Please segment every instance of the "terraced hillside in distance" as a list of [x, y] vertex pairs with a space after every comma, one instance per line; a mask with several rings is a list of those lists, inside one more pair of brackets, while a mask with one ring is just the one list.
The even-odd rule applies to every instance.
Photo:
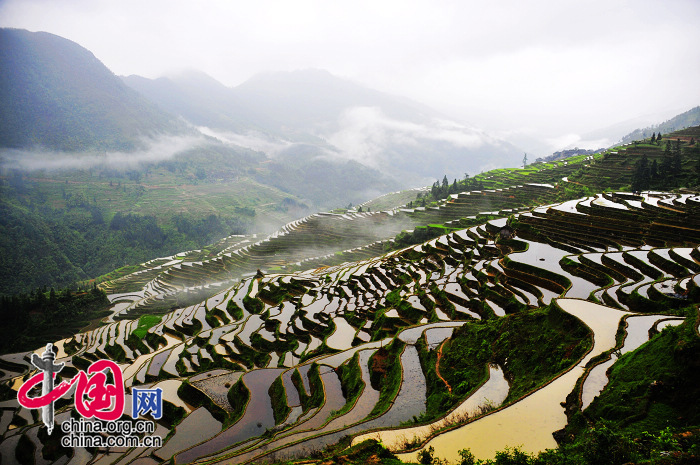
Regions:
[[[515, 447], [529, 454], [566, 446], [602, 419], [624, 431], [687, 433], [672, 449], [651, 449], [655, 453], [671, 450], [686, 455], [700, 424], [696, 398], [699, 383], [700, 217], [698, 127], [667, 136], [670, 146], [643, 141], [596, 154], [508, 170], [495, 170], [452, 183], [461, 190], [439, 200], [427, 189], [391, 194], [351, 209], [307, 216], [266, 237], [231, 236], [208, 248], [208, 254], [190, 251], [146, 262], [135, 271], [99, 283], [111, 301], [110, 314], [97, 326], [55, 341], [57, 363], [66, 363], [55, 384], [100, 359], [112, 359], [121, 365], [128, 394], [132, 388], [162, 387], [165, 408], [155, 433], [163, 438], [161, 446], [148, 448], [61, 448], [59, 427], [48, 437], [39, 412], [19, 407], [16, 390], [34, 372], [28, 352], [1, 355], [0, 463], [68, 464], [253, 463], [314, 459], [319, 463], [378, 463], [382, 459], [426, 463], [438, 458], [462, 464], [468, 448], [478, 459], [492, 459], [500, 451]], [[636, 368], [647, 352], [665, 343], [671, 348], [662, 370], [652, 363]], [[74, 416], [72, 401], [56, 403], [56, 425]], [[676, 163], [672, 172], [645, 175], [640, 166]], [[642, 175], [650, 188], [664, 183], [669, 190], [630, 192]], [[632, 369], [655, 377], [653, 386], [643, 378], [625, 379]]]

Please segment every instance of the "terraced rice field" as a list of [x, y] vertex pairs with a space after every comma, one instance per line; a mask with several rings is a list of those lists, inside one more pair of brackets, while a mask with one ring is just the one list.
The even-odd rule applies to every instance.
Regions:
[[[437, 209], [313, 216], [290, 224], [271, 237], [234, 240], [214, 260], [189, 262], [186, 255], [164, 258], [106, 286], [112, 290], [113, 314], [104, 325], [61, 342], [58, 362], [80, 367], [106, 357], [121, 362], [127, 387], [161, 385], [167, 402], [182, 409], [183, 418], [159, 449], [78, 450], [61, 463], [163, 462], [186, 463], [244, 463], [307, 455], [349, 436], [356, 442], [377, 437], [395, 451], [410, 449], [402, 457], [414, 460], [419, 449], [434, 445], [438, 456], [456, 460], [457, 450], [469, 445], [478, 457], [490, 457], [505, 446], [522, 444], [528, 452], [556, 446], [552, 433], [567, 424], [561, 403], [583, 376], [581, 408], [585, 408], [606, 385], [605, 371], [617, 355], [596, 366], [586, 365], [590, 359], [616, 347], [615, 336], [621, 321], [628, 336], [620, 352], [633, 350], [649, 338], [649, 329], [681, 322], [667, 315], [687, 303], [700, 284], [700, 198], [688, 195], [656, 195], [606, 194], [515, 212], [518, 195], [545, 197], [552, 186], [530, 184], [512, 188], [478, 191], [456, 195]], [[444, 350], [457, 343], [466, 332], [550, 305], [581, 321], [594, 336], [594, 344], [584, 356], [526, 394], [513, 399], [507, 365], [483, 365], [483, 379], [475, 379], [465, 395], [439, 417], [416, 424], [429, 410], [429, 399], [441, 382], [443, 391], [464, 389], [449, 384], [439, 363]], [[408, 224], [451, 221], [488, 211], [500, 213], [502, 218], [458, 230], [425, 243], [385, 254], [381, 246], [356, 260], [377, 241], [385, 241]], [[41, 449], [37, 419], [11, 399], [0, 403], [3, 463], [11, 459], [23, 436]], [[26, 353], [1, 356], [2, 382], [15, 389], [31, 370]], [[138, 314], [159, 313], [164, 316], [142, 339], [134, 335]], [[60, 407], [56, 418], [70, 414], [67, 406]], [[486, 198], [494, 210], [482, 210]]]

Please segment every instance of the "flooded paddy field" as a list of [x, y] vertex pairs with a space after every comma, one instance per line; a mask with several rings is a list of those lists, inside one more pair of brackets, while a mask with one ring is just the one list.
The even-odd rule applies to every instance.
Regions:
[[[682, 321], [673, 312], [698, 293], [700, 264], [697, 244], [679, 239], [678, 227], [671, 221], [641, 230], [626, 231], [635, 215], [647, 222], [673, 214], [657, 200], [640, 199], [636, 205], [603, 195], [554, 204], [458, 228], [424, 243], [386, 252], [383, 245], [357, 245], [330, 255], [299, 251], [316, 227], [330, 244], [342, 225], [383, 224], [396, 234], [406, 225], [398, 217], [459, 220], [448, 216], [466, 210], [477, 194], [459, 195], [434, 210], [313, 217], [288, 225], [274, 237], [242, 243], [208, 261], [192, 263], [182, 259], [161, 260], [114, 284], [113, 312], [103, 325], [56, 342], [57, 358], [75, 370], [100, 359], [114, 357], [123, 369], [127, 396], [134, 387], [161, 387], [164, 399], [183, 411], [178, 425], [158, 424], [171, 434], [161, 447], [142, 455], [129, 450], [103, 453], [78, 450], [73, 462], [141, 461], [187, 463], [202, 461], [237, 463], [273, 458], [302, 456], [350, 435], [354, 444], [366, 438], [377, 438], [405, 459], [415, 460], [418, 451], [433, 446], [437, 456], [456, 461], [458, 450], [469, 447], [478, 458], [492, 458], [496, 450], [519, 445], [531, 453], [556, 446], [552, 433], [567, 424], [562, 403], [580, 379], [589, 360], [605, 351], [619, 350], [588, 371], [580, 392], [584, 410], [607, 385], [606, 373], [620, 354], [636, 350], [657, 332]], [[512, 372], [506, 357], [496, 360], [495, 341], [463, 348], [485, 358], [472, 377], [459, 381], [470, 386], [469, 394], [450, 398], [450, 408], [437, 414], [429, 407], [430, 394], [451, 395], [458, 384], [449, 384], [439, 357], [466, 342], [468, 333], [539, 312], [564, 312], [594, 337], [591, 350], [530, 391], [512, 400]], [[21, 436], [39, 447], [38, 419], [12, 399], [1, 401], [0, 426], [2, 458], [13, 457]], [[1, 382], [14, 392], [35, 369], [29, 364], [30, 353], [0, 355]], [[168, 310], [142, 337], [135, 334], [138, 318], [178, 295], [207, 294], [200, 302]], [[276, 268], [274, 274], [260, 271], [264, 249], [288, 258], [289, 268]], [[672, 206], [687, 215], [700, 201], [687, 196]], [[625, 341], [616, 347], [615, 335], [622, 317], [626, 320]], [[231, 279], [225, 269], [245, 270], [247, 275]], [[482, 196], [509, 198], [503, 191], [483, 191]], [[61, 405], [57, 414], [68, 415], [72, 407]], [[528, 187], [546, 193], [552, 187]]]

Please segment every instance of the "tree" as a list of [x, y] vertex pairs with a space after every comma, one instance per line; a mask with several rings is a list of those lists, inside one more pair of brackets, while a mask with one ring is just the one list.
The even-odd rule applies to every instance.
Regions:
[[669, 155], [665, 156], [664, 155], [663, 161], [662, 161], [660, 166], [659, 167], [659, 174], [662, 179], [667, 177], [671, 172], [672, 168], [672, 157]]
[[648, 161], [647, 156], [643, 155], [636, 165], [635, 173], [633, 175], [632, 182], [632, 186], [631, 186], [634, 191], [639, 191], [644, 190], [649, 188], [650, 180], [650, 173]]
[[673, 155], [672, 162], [672, 172], [676, 175], [680, 175], [682, 170], [682, 163], [680, 151], [676, 151]]
[[527, 155], [528, 154], [524, 153], [523, 163], [523, 167], [524, 169], [527, 165]]
[[650, 171], [650, 175], [651, 179], [654, 179], [658, 178], [659, 175], [658, 164], [656, 159], [653, 160]]
[[656, 136], [655, 132], [652, 134], [651, 141], [652, 144], [656, 142]]

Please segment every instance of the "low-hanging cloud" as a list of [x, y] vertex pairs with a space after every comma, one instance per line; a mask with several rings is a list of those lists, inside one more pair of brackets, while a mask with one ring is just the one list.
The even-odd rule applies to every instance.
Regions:
[[552, 149], [552, 151], [566, 149], [578, 148], [585, 149], [596, 149], [608, 147], [615, 142], [607, 138], [589, 139], [584, 139], [580, 134], [570, 133], [558, 137], [545, 139], [546, 143], [548, 143]]
[[77, 153], [43, 150], [0, 149], [0, 165], [5, 168], [27, 171], [47, 170], [54, 171], [60, 170], [87, 169], [98, 167], [106, 167], [116, 169], [135, 169], [143, 165], [156, 163], [170, 159], [179, 153], [193, 148], [208, 141], [203, 136], [162, 136], [156, 139], [149, 139], [143, 143], [147, 148], [130, 152], [107, 152], [89, 151]]
[[244, 133], [238, 133], [227, 131], [222, 131], [199, 125], [196, 129], [207, 136], [212, 137], [222, 142], [239, 146], [262, 152], [269, 156], [274, 156], [293, 145], [292, 142], [269, 137], [264, 134], [254, 131], [248, 131]]
[[491, 141], [488, 136], [474, 129], [448, 120], [432, 119], [425, 123], [420, 123], [395, 119], [388, 116], [378, 107], [352, 107], [343, 112], [338, 121], [340, 128], [325, 139], [334, 146], [342, 157], [353, 160], [374, 168], [380, 168], [383, 162], [381, 155], [385, 151], [398, 146], [417, 146], [425, 142], [444, 142], [459, 148], [476, 149]]

